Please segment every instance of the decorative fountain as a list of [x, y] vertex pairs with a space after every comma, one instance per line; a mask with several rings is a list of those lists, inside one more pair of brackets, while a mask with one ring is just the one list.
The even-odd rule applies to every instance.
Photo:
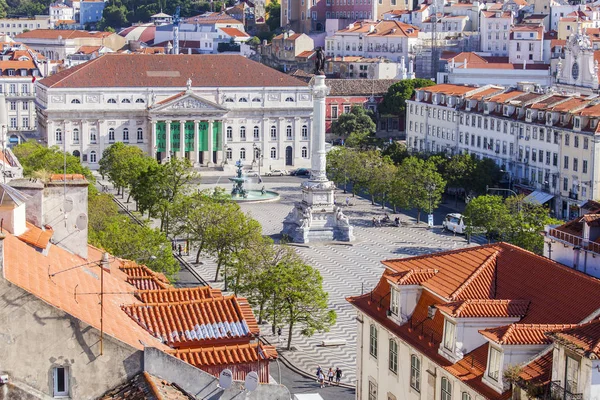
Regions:
[[242, 169], [243, 167], [241, 160], [238, 160], [235, 165], [237, 169], [236, 173], [236, 177], [227, 178], [233, 183], [233, 187], [231, 191], [231, 199], [235, 201], [247, 201], [252, 202], [277, 200], [280, 196], [277, 192], [265, 190], [264, 187], [260, 190], [249, 190], [245, 188], [245, 184], [249, 182], [249, 178], [245, 176]]

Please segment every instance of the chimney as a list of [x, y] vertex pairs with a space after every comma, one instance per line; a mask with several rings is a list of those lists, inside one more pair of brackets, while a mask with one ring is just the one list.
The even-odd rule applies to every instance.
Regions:
[[110, 273], [110, 267], [109, 256], [108, 252], [104, 252], [101, 259], [100, 264], [101, 267], [105, 272]]

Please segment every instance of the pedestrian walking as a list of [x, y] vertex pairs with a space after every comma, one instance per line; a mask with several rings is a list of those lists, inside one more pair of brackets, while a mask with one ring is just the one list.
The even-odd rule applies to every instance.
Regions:
[[328, 382], [329, 386], [331, 386], [333, 382], [334, 377], [334, 373], [333, 368], [330, 367], [328, 373]]
[[180, 257], [182, 254], [182, 247], [180, 243], [178, 246], [178, 251]]
[[340, 368], [336, 368], [335, 372], [335, 376], [336, 384], [339, 386], [342, 375], [342, 370]]
[[319, 382], [319, 375], [320, 375], [322, 371], [320, 365], [318, 365], [316, 371], [317, 382]]
[[348, 197], [346, 197], [345, 202], [346, 202], [346, 206], [348, 207], [350, 202], [350, 198]]
[[176, 245], [174, 241], [172, 241], [172, 251], [175, 251], [176, 249]]
[[318, 378], [320, 385], [320, 387], [323, 388], [325, 387], [325, 376], [322, 370], [321, 371], [320, 369]]
[[280, 326], [277, 331], [278, 338], [278, 342], [281, 343], [282, 328]]

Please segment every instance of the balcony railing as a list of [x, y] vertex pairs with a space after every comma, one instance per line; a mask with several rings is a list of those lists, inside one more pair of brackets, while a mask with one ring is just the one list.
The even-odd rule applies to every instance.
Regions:
[[580, 248], [583, 244], [583, 238], [575, 235], [560, 231], [556, 229], [550, 229], [549, 233], [549, 237], [550, 236], [561, 241], [569, 243], [575, 246], [580, 246]]
[[583, 394], [579, 393], [572, 393], [564, 387], [562, 387], [560, 381], [552, 381], [550, 388], [550, 400], [583, 400]]

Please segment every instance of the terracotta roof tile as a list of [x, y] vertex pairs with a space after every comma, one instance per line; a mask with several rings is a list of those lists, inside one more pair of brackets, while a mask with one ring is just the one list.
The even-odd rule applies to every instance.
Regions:
[[87, 38], [99, 38], [108, 37], [114, 33], [98, 31], [93, 32], [82, 30], [68, 30], [40, 29], [33, 30], [21, 33], [15, 36], [15, 39], [19, 40], [20, 39], [34, 38], [45, 39], [58, 39], [58, 37], [62, 37], [64, 39]]
[[499, 344], [516, 345], [545, 345], [552, 344], [546, 333], [576, 326], [568, 324], [523, 324], [517, 323], [495, 328], [492, 328], [478, 331], [486, 338]]
[[359, 79], [326, 79], [326, 85], [330, 88], [330, 92], [328, 96], [359, 96], [384, 95], [388, 90], [390, 86], [399, 81], [394, 79], [379, 79], [375, 80]]
[[249, 35], [247, 33], [243, 32], [236, 28], [220, 28], [221, 32], [222, 31], [231, 37], [249, 37]]
[[51, 238], [53, 234], [53, 230], [51, 229], [44, 230], [26, 221], [26, 225], [27, 229], [26, 232], [18, 236], [20, 240], [44, 251], [48, 246]]
[[425, 282], [437, 274], [439, 270], [431, 269], [425, 269], [421, 270], [410, 270], [392, 274], [389, 279], [400, 285], [419, 285]]
[[258, 333], [259, 329], [251, 309], [245, 299], [229, 296], [216, 299], [211, 298], [180, 302], [134, 304], [122, 306], [123, 311], [142, 327], [165, 343], [178, 347], [189, 342], [209, 342], [215, 339], [249, 338]]
[[522, 380], [535, 384], [542, 385], [550, 382], [551, 378], [553, 355], [553, 351], [550, 350], [543, 355], [535, 359], [524, 366], [523, 367], [519, 375]]
[[440, 305], [438, 309], [453, 317], [462, 318], [477, 318], [494, 317], [498, 318], [507, 317], [522, 317], [526, 315], [530, 302], [526, 300], [508, 300], [486, 299], [472, 299], [452, 302]]
[[214, 298], [223, 298], [221, 290], [212, 288], [209, 286], [199, 286], [201, 287], [185, 288], [170, 288], [155, 290], [141, 290], [136, 292], [136, 297], [144, 303], [175, 303], [180, 302], [200, 300]]
[[556, 332], [549, 333], [548, 336], [560, 343], [578, 352], [586, 357], [594, 359], [600, 359], [600, 319], [596, 319], [587, 323], [571, 328], [569, 328]]
[[444, 93], [448, 95], [464, 95], [471, 91], [478, 89], [473, 86], [468, 86], [449, 84], [439, 84], [437, 85], [428, 87], [420, 88], [426, 92], [437, 93]]
[[[100, 277], [101, 271], [97, 264], [103, 254], [91, 245], [88, 249], [88, 260], [84, 259], [51, 244], [46, 255], [33, 249], [13, 235], [7, 234], [4, 240], [4, 275], [7, 280], [55, 307], [96, 328], [100, 329], [100, 312], [97, 295], [88, 295], [74, 296], [75, 290], [80, 293], [96, 293], [100, 291]], [[167, 348], [129, 318], [121, 309], [121, 304], [134, 304], [138, 302], [133, 293], [133, 287], [125, 282], [125, 275], [115, 267], [121, 262], [114, 260], [111, 264], [111, 273], [104, 273], [104, 291], [115, 293], [105, 297], [104, 306], [104, 334], [114, 337], [141, 351], [147, 345], [163, 350]], [[80, 265], [90, 263], [84, 267]], [[77, 266], [81, 267], [68, 270]]]
[[298, 87], [308, 86], [304, 82], [259, 63], [238, 55], [206, 55], [135, 54], [109, 53], [74, 67], [62, 71], [41, 80], [40, 84], [47, 87], [68, 88], [117, 87], [178, 87], [185, 88], [188, 79], [192, 79], [194, 87]]

